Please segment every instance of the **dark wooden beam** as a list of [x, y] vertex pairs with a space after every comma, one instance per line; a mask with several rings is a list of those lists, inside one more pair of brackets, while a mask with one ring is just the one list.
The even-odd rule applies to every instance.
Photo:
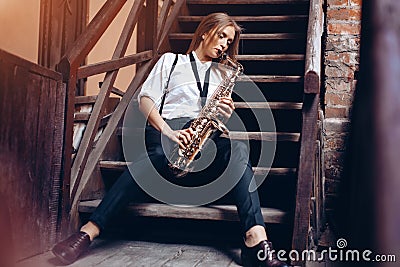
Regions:
[[[315, 153], [315, 143], [317, 135], [317, 122], [318, 116], [319, 94], [305, 94], [303, 102], [303, 117], [302, 124], [300, 154], [298, 172], [298, 177], [296, 199], [296, 205], [294, 217], [294, 226], [292, 242], [292, 249], [299, 251], [307, 250], [308, 234], [310, 219], [310, 208], [312, 188], [312, 184], [315, 166], [314, 167]], [[300, 264], [297, 261], [296, 264]]]
[[123, 6], [127, 0], [119, 0], [114, 1], [108, 0], [102, 7], [96, 15], [91, 21], [85, 30], [77, 39], [71, 46], [64, 56], [60, 61], [58, 65], [58, 70], [62, 72], [65, 79], [69, 78], [70, 71], [71, 69], [76, 70], [83, 61], [94, 46], [103, 34], [120, 10]]
[[38, 63], [45, 67], [55, 70], [56, 66], [62, 57], [71, 47], [74, 42], [87, 26], [88, 0], [71, 0], [67, 1], [63, 0], [40, 0], [40, 15], [39, 38], [39, 48]]

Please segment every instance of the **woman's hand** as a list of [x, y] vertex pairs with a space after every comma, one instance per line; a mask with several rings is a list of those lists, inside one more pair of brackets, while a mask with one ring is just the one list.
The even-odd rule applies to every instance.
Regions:
[[192, 129], [190, 128], [186, 128], [188, 129], [176, 130], [166, 131], [164, 134], [170, 139], [176, 143], [179, 144], [180, 147], [183, 148], [190, 142], [194, 133]]
[[218, 106], [217, 104], [219, 113], [220, 114], [227, 120], [230, 118], [235, 108], [233, 101], [231, 97], [222, 97], [219, 101]]

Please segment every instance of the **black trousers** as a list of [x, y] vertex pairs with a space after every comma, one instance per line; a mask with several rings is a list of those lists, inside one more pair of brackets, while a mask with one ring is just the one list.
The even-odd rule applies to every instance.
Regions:
[[[265, 226], [261, 212], [259, 198], [257, 190], [251, 190], [253, 181], [253, 172], [248, 157], [248, 150], [246, 144], [242, 142], [221, 137], [217, 137], [214, 141], [213, 149], [209, 149], [214, 151], [211, 163], [201, 171], [190, 173], [186, 176], [182, 178], [177, 178], [168, 165], [169, 162], [166, 155], [171, 148], [165, 148], [169, 146], [161, 143], [168, 139], [151, 126], [147, 126], [145, 135], [146, 137], [146, 147], [147, 151], [122, 174], [107, 193], [89, 220], [93, 222], [99, 226], [101, 230], [105, 229], [110, 221], [118, 214], [121, 209], [127, 206], [129, 202], [139, 201], [145, 193], [140, 185], [140, 179], [151, 180], [154, 173], [173, 184], [183, 188], [200, 188], [211, 183], [222, 176], [230, 183], [233, 178], [234, 182], [226, 194], [236, 205], [241, 225], [243, 235], [252, 227], [256, 225]], [[174, 120], [172, 121], [167, 121], [173, 129], [184, 128], [185, 120]], [[194, 203], [188, 197], [185, 201], [184, 197], [179, 203], [172, 204], [191, 205]], [[201, 157], [206, 158], [205, 155], [209, 152], [206, 146]], [[164, 188], [156, 188], [161, 192]]]

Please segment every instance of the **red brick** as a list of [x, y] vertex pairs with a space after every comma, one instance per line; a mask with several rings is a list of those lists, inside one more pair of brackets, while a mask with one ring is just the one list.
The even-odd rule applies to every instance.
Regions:
[[348, 0], [327, 0], [328, 7], [329, 6], [347, 6], [348, 4]]
[[333, 51], [338, 53], [341, 52], [350, 52], [350, 51], [355, 53], [358, 55], [360, 44], [360, 37], [357, 35], [328, 35], [327, 38], [326, 47], [326, 51]]
[[361, 6], [362, 4], [362, 0], [350, 0], [350, 5], [353, 6]]
[[338, 92], [351, 92], [354, 90], [352, 81], [344, 81], [344, 80], [340, 78], [338, 79], [326, 79], [325, 85], [326, 91], [327, 92], [333, 92], [331, 91]]
[[338, 62], [333, 62], [335, 63], [328, 63], [325, 68], [325, 76], [329, 78], [341, 78], [348, 79], [345, 81], [350, 81], [354, 79], [354, 69], [342, 63]]
[[326, 136], [328, 136], [332, 135], [331, 133], [335, 134], [336, 133], [343, 133], [347, 134], [350, 130], [350, 120], [348, 119], [342, 119], [332, 118], [330, 119], [326, 119], [324, 120], [325, 128], [324, 126]]
[[359, 62], [355, 61], [356, 54], [349, 52], [342, 52], [338, 53], [334, 51], [329, 51], [326, 56], [326, 60], [331, 61], [338, 61], [344, 63], [349, 66], [354, 65], [355, 65]]
[[353, 96], [349, 94], [342, 94], [330, 93], [326, 93], [325, 96], [325, 100], [326, 104], [330, 105], [349, 106], [352, 104]]
[[338, 136], [336, 137], [326, 137], [325, 144], [324, 143], [325, 147], [326, 150], [345, 151], [347, 142], [347, 140], [345, 136]]
[[328, 52], [325, 58], [327, 60], [334, 61], [338, 61], [342, 58], [341, 57], [339, 53], [332, 52]]
[[350, 23], [330, 23], [332, 24], [328, 24], [328, 34], [351, 34], [356, 35], [360, 34], [361, 27], [360, 24]]
[[361, 19], [361, 10], [359, 9], [349, 8], [345, 7], [347, 8], [328, 9], [327, 12], [327, 17], [328, 21], [331, 20], [353, 21], [360, 21]]
[[326, 151], [325, 155], [324, 156], [325, 163], [327, 168], [331, 166], [336, 166], [341, 169], [343, 166], [345, 154], [343, 153], [345, 152], [332, 150], [330, 151]]
[[347, 118], [348, 116], [348, 109], [345, 107], [326, 107], [325, 112], [325, 117], [328, 118]]

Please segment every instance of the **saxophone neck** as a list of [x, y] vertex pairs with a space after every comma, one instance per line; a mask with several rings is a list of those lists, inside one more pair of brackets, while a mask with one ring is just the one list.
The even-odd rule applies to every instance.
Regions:
[[242, 73], [244, 69], [243, 67], [238, 61], [234, 60], [227, 55], [226, 53], [222, 53], [221, 58], [220, 56], [221, 62], [222, 62], [226, 65], [234, 69], [237, 74], [241, 74]]

